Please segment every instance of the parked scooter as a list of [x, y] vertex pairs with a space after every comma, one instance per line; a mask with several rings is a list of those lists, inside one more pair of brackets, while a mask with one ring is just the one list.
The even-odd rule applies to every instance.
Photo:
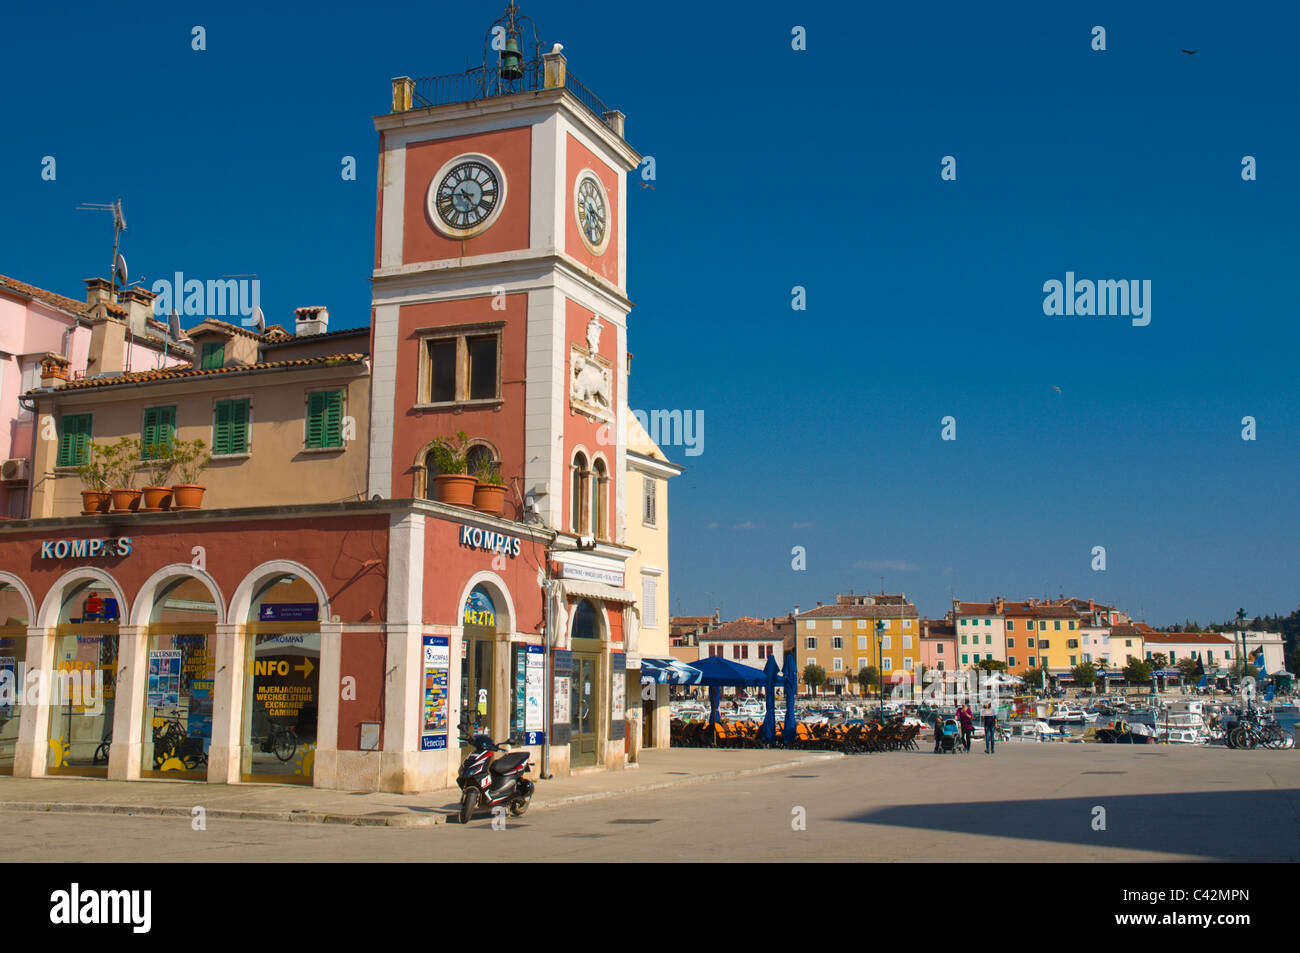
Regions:
[[505, 751], [503, 745], [495, 744], [487, 734], [465, 735], [466, 726], [462, 726], [461, 742], [474, 747], [461, 766], [456, 782], [462, 791], [459, 817], [462, 824], [468, 823], [480, 807], [492, 808], [505, 803], [514, 817], [522, 816], [528, 809], [534, 790], [534, 782], [523, 776], [532, 766], [528, 761], [529, 753], [525, 751], [507, 753], [493, 760], [492, 753]]

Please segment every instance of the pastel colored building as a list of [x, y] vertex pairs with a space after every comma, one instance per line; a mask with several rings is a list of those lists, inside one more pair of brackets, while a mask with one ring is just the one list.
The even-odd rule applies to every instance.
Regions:
[[[633, 550], [627, 561], [626, 576], [637, 602], [631, 606], [628, 625], [628, 652], [644, 658], [670, 658], [669, 481], [682, 472], [647, 435], [634, 415], [627, 415], [627, 479], [630, 504], [625, 509], [626, 530], [625, 541]], [[642, 747], [668, 747], [670, 719], [669, 685], [657, 684], [651, 689], [633, 678], [627, 682], [629, 711], [638, 708], [638, 700], [631, 697], [631, 693], [638, 693], [642, 719], [639, 738], [629, 739]]]
[[[623, 118], [568, 75], [564, 56], [531, 46], [518, 75], [493, 51], [482, 68], [451, 76], [392, 81], [392, 111], [375, 119], [380, 152], [370, 328], [330, 333], [324, 307], [299, 308], [295, 332], [254, 332], [211, 318], [191, 327], [181, 369], [137, 365], [151, 294], [93, 284], [87, 371], [78, 377], [76, 348], [9, 341], [7, 354], [42, 348], [42, 376], [28, 399], [62, 429], [35, 458], [49, 485], [32, 517], [0, 522], [0, 667], [91, 692], [39, 693], [0, 725], [0, 773], [287, 783], [360, 791], [418, 792], [450, 787], [462, 759], [461, 726], [527, 750], [543, 777], [626, 767], [636, 756], [641, 635], [660, 630], [668, 595], [644, 580], [667, 577], [666, 496], [658, 484], [654, 526], [642, 520], [646, 475], [672, 468], [647, 448], [629, 450], [627, 434], [627, 175], [642, 159], [623, 137]], [[203, 477], [209, 489], [201, 509], [82, 514], [74, 458], [103, 438], [146, 436], [210, 441], [221, 452]], [[469, 459], [503, 475], [506, 497], [502, 512], [437, 500], [437, 442], [464, 430]], [[519, 37], [513, 4], [497, 25]]]
[[[167, 328], [152, 317], [153, 293], [137, 287], [115, 296], [109, 280], [87, 279], [88, 298], [82, 302], [0, 274], [0, 517], [21, 518], [28, 514], [38, 430], [33, 409], [20, 403], [20, 396], [40, 386], [41, 362], [51, 360], [71, 379], [120, 371], [137, 371], [189, 363], [190, 353], [187, 344], [167, 341]], [[110, 362], [103, 362], [104, 341], [112, 342]]]
[[783, 636], [772, 624], [772, 620], [761, 620], [750, 617], [744, 617], [724, 624], [702, 635], [700, 639], [700, 658], [719, 657], [760, 670], [766, 667], [768, 658], [775, 658], [778, 665], [783, 664]]
[[[122, 438], [141, 442], [135, 465], [134, 488], [150, 483], [149, 445], [200, 440], [212, 451], [212, 461], [202, 476], [207, 508], [351, 501], [365, 499], [369, 414], [369, 329], [364, 327], [329, 334], [319, 320], [299, 321], [298, 336], [257, 334], [210, 318], [189, 331], [195, 344], [193, 365], [67, 380], [57, 376], [44, 377], [32, 400], [37, 416], [52, 421], [57, 439], [37, 441], [32, 471], [39, 476], [32, 495], [32, 518], [71, 517], [81, 513], [84, 485], [76, 469]], [[102, 363], [121, 360], [107, 350], [122, 343], [95, 339], [89, 357]], [[176, 474], [169, 474], [162, 485], [180, 482]]]
[[916, 607], [906, 600], [905, 594], [855, 595], [838, 595], [834, 604], [822, 605], [795, 615], [795, 641], [801, 673], [806, 664], [816, 664], [823, 668], [827, 674], [826, 690], [843, 694], [862, 694], [862, 690], [854, 678], [861, 669], [874, 666], [881, 673], [886, 686], [915, 680], [921, 663], [920, 620]]
[[959, 670], [956, 660], [958, 655], [956, 631], [953, 625], [943, 620], [921, 620], [921, 664], [928, 670], [951, 672]]

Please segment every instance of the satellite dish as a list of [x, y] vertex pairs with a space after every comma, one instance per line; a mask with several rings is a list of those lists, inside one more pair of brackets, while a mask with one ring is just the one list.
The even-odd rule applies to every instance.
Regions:
[[170, 337], [174, 340], [179, 340], [181, 335], [180, 322], [177, 312], [174, 309], [170, 312], [168, 325]]
[[119, 253], [116, 260], [115, 267], [115, 273], [117, 278], [118, 284], [125, 286], [128, 281], [128, 274], [127, 265], [123, 255]]
[[254, 307], [251, 318], [252, 324], [259, 335], [265, 333], [266, 325], [264, 315], [260, 307]]

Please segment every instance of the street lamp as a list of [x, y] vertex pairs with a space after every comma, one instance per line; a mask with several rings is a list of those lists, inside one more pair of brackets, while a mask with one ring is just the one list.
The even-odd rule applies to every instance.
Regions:
[[884, 723], [883, 692], [883, 674], [884, 670], [883, 661], [883, 637], [886, 625], [884, 619], [878, 619], [876, 623], [876, 631], [878, 643], [878, 685], [880, 700], [880, 716], [879, 718], [882, 728]]

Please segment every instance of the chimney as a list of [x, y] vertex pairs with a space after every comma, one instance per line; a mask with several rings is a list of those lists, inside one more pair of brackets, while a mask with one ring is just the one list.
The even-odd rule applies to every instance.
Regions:
[[1090, 614], [1095, 611], [1094, 600], [1090, 598], [1089, 601], [1089, 612]]
[[799, 611], [799, 607], [796, 603], [793, 607], [792, 617], [798, 615]]
[[296, 321], [296, 336], [302, 337], [326, 333], [328, 329], [329, 313], [327, 308], [323, 306], [309, 306], [295, 309]]
[[92, 307], [102, 303], [107, 304], [115, 301], [112, 291], [112, 284], [109, 280], [101, 278], [92, 278], [83, 280], [87, 287], [87, 304]]
[[999, 596], [996, 600], [996, 614], [1000, 615], [1004, 612], [1005, 602], [1003, 598]]
[[67, 358], [51, 353], [42, 358], [40, 365], [40, 376], [41, 386], [46, 388], [58, 386], [62, 383], [67, 382], [69, 378], [68, 368], [69, 362]]
[[392, 113], [411, 111], [413, 103], [414, 82], [410, 77], [403, 76], [392, 79]]
[[93, 324], [87, 359], [87, 376], [97, 377], [121, 373], [124, 369], [124, 355], [127, 327], [126, 323], [115, 318], [106, 316], [96, 320]]
[[562, 88], [566, 86], [566, 59], [561, 52], [562, 46], [556, 43], [551, 52], [543, 54], [544, 72], [544, 88]]
[[128, 314], [128, 324], [133, 334], [138, 336], [148, 333], [147, 322], [149, 318], [153, 316], [153, 300], [157, 297], [155, 293], [138, 286], [122, 290], [119, 295], [119, 303], [125, 304]]

